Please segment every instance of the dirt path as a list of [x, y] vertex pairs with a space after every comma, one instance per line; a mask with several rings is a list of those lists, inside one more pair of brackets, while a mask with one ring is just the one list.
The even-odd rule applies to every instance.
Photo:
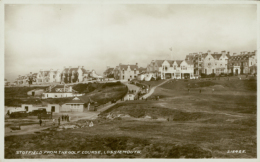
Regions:
[[152, 87], [150, 91], [148, 92], [150, 93], [145, 94], [142, 98], [146, 99], [147, 98], [151, 96], [154, 92], [156, 88], [168, 82], [170, 80], [165, 80], [165, 81], [156, 86]]

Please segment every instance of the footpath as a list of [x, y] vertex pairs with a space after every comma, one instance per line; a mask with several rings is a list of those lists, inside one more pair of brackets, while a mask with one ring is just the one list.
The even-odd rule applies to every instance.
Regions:
[[[41, 127], [39, 127], [39, 124], [27, 125], [21, 126], [21, 130], [12, 130], [8, 127], [5, 127], [5, 136], [17, 135], [28, 134], [32, 134], [45, 130], [45, 129], [53, 127], [53, 125], [52, 120], [45, 120]], [[77, 112], [70, 114], [71, 118], [70, 122], [61, 121], [60, 125], [66, 125], [70, 123], [71, 122], [75, 122], [79, 120], [85, 119], [89, 120], [93, 120], [97, 119], [99, 114], [104, 111], [119, 103], [126, 102], [120, 100], [116, 102], [118, 103], [109, 103], [105, 105], [98, 107], [97, 111], [85, 113], [81, 113]], [[169, 81], [167, 80], [160, 84], [151, 88], [149, 92], [143, 96], [144, 98], [145, 99], [152, 95], [157, 87], [162, 85]], [[136, 90], [137, 93], [141, 87], [136, 86], [132, 84], [124, 83], [124, 84], [128, 86], [128, 90]], [[58, 115], [54, 115], [56, 120], [55, 121], [55, 125], [57, 125], [57, 119], [60, 114]]]
[[145, 99], [151, 96], [154, 92], [156, 88], [168, 82], [170, 80], [165, 80], [164, 82], [160, 83], [160, 84], [155, 86], [151, 88], [149, 92], [142, 97], [144, 99]]

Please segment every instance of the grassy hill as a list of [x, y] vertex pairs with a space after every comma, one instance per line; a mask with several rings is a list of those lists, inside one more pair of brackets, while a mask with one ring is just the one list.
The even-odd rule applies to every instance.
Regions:
[[[103, 104], [113, 100], [113, 99], [117, 99], [117, 100], [121, 98], [127, 93], [127, 89], [124, 84], [120, 83], [122, 82], [118, 82], [116, 83], [96, 83], [82, 84], [78, 84], [73, 86], [73, 89], [79, 92], [80, 93], [85, 93], [85, 95], [80, 97], [84, 102], [89, 102], [89, 98], [99, 103], [99, 104]], [[27, 92], [33, 89], [35, 89], [38, 87], [5, 87], [5, 106], [16, 106], [18, 107], [22, 105], [20, 104], [39, 104], [39, 105], [48, 103], [61, 104], [65, 103], [70, 100], [73, 98], [56, 98], [50, 99], [52, 98], [46, 99], [34, 98], [32, 97], [28, 98]], [[46, 88], [48, 87], [43, 87]]]

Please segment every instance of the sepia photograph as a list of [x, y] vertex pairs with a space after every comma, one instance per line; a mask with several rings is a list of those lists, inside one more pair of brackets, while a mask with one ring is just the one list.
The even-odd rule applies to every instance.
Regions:
[[54, 2], [13, 3], [3, 0], [3, 28], [4, 67], [3, 72], [4, 82], [3, 95], [4, 104], [3, 125], [4, 159], [46, 159], [153, 159], [244, 159], [257, 160], [257, 56], [259, 52], [258, 39], [258, 29], [259, 3], [255, 1], [240, 1], [229, 3], [188, 3], [170, 3], [170, 1], [145, 3], [111, 3], [103, 1], [89, 1], [92, 3]]

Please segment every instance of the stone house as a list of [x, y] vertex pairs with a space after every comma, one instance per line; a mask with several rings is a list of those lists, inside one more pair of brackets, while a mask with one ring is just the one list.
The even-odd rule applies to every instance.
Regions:
[[125, 65], [120, 63], [119, 66], [117, 66], [114, 70], [114, 78], [118, 80], [127, 80], [129, 81], [133, 79], [137, 79], [137, 76], [139, 73], [138, 63], [137, 63], [134, 65]]

